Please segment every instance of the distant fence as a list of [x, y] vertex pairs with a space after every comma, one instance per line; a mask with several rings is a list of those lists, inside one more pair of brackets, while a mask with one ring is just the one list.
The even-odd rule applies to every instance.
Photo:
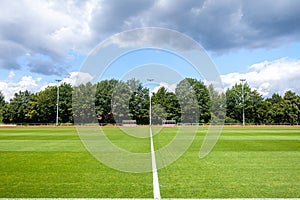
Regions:
[[[58, 126], [84, 126], [121, 126], [125, 124], [119, 123], [75, 123], [77, 124], [69, 123], [59, 123]], [[15, 123], [13, 124], [0, 124], [0, 128], [10, 127], [23, 126], [47, 126], [52, 127], [57, 125], [54, 123]], [[300, 124], [290, 124], [286, 123], [276, 124], [259, 124], [251, 123], [247, 123], [246, 122], [245, 127], [263, 127], [282, 126], [291, 127], [295, 126], [300, 126]], [[184, 126], [197, 126], [202, 127], [211, 125], [209, 123], [205, 124], [206, 123], [181, 123], [179, 122], [175, 124], [172, 124], [172, 126], [179, 126], [177, 127]], [[222, 126], [227, 127], [225, 126], [238, 127], [243, 126], [242, 123], [226, 123]], [[148, 126], [148, 124], [134, 124], [134, 123], [130, 125], [139, 126]], [[163, 125], [159, 125], [157, 126], [161, 126]]]
[[136, 120], [122, 120], [122, 126], [137, 126]]
[[176, 120], [162, 120], [162, 126], [176, 126]]
[[202, 123], [177, 123], [177, 126], [203, 126], [206, 124]]
[[16, 124], [0, 124], [0, 127], [11, 127], [18, 126]]
[[[270, 123], [261, 124], [251, 123], [246, 123], [245, 126], [299, 126], [300, 124], [296, 123], [295, 124], [289, 123], [278, 123], [280, 124]], [[241, 123], [224, 123], [224, 126], [243, 126], [243, 124]]]

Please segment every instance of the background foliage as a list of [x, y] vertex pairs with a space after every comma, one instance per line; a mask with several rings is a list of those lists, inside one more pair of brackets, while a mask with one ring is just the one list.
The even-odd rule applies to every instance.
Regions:
[[[153, 123], [160, 123], [164, 119], [173, 119], [179, 122], [190, 122], [209, 123], [214, 117], [212, 113], [216, 114], [219, 108], [212, 104], [212, 98], [214, 102], [226, 97], [226, 123], [242, 123], [242, 110], [244, 106], [246, 123], [257, 124], [289, 124], [294, 125], [300, 123], [300, 96], [292, 91], [288, 91], [282, 96], [275, 94], [268, 98], [264, 98], [257, 91], [253, 89], [246, 83], [244, 86], [244, 102], [242, 98], [242, 84], [237, 84], [229, 89], [223, 94], [218, 94], [211, 85], [207, 86], [201, 81], [195, 79], [187, 78], [177, 84], [175, 92], [170, 92], [167, 88], [161, 87], [157, 92], [152, 94], [152, 117]], [[65, 83], [59, 85], [59, 123], [74, 123], [74, 119], [80, 119], [82, 123], [93, 123], [98, 122], [104, 124], [119, 123], [124, 119], [136, 119], [138, 124], [149, 124], [149, 89], [143, 86], [139, 80], [133, 79], [125, 82], [112, 79], [110, 80], [104, 80], [95, 84], [87, 83], [75, 87]], [[4, 123], [55, 123], [56, 115], [57, 86], [50, 86], [37, 93], [32, 93], [28, 91], [21, 91], [17, 93], [11, 98], [9, 102], [5, 102], [3, 93], [0, 90], [0, 120]], [[72, 98], [75, 99], [72, 103]]]

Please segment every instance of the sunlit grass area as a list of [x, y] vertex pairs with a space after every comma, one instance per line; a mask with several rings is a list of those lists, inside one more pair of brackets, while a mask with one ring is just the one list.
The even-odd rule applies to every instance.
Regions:
[[[222, 134], [212, 152], [203, 159], [199, 159], [199, 151], [208, 129], [199, 128], [188, 149], [179, 159], [175, 159], [173, 163], [165, 168], [158, 170], [161, 198], [279, 198], [300, 197], [300, 128], [224, 128]], [[153, 198], [152, 173], [127, 173], [112, 169], [101, 163], [88, 152], [82, 143], [75, 128], [0, 128], [0, 197], [4, 198], [9, 197], [66, 197], [70, 198], [74, 197], [81, 198], [89, 197], [100, 198]], [[104, 130], [105, 136], [115, 145], [128, 152], [141, 153], [150, 153], [150, 142], [147, 135], [150, 128], [144, 128], [128, 129], [108, 128]], [[176, 138], [177, 128], [164, 128], [162, 129], [153, 129], [155, 150], [159, 150], [171, 143]], [[168, 152], [168, 156], [172, 156], [172, 152]], [[188, 137], [192, 136], [187, 132]]]
[[[281, 129], [235, 128], [234, 129], [224, 128], [219, 140], [211, 153], [203, 159], [198, 158], [199, 152], [206, 130], [200, 129], [190, 149], [176, 162], [166, 168], [159, 171], [160, 189], [165, 198], [174, 198], [178, 197], [185, 198], [279, 198], [300, 197], [300, 129]], [[164, 137], [157, 137], [156, 140], [160, 141], [164, 141]], [[174, 133], [170, 130], [167, 130], [171, 136]]]
[[[80, 140], [75, 129], [70, 128], [56, 129], [35, 128], [31, 129], [0, 129], [0, 197], [88, 197], [133, 198], [152, 198], [152, 173], [147, 173], [141, 174], [121, 172], [110, 168], [102, 164], [97, 160], [85, 149]], [[121, 135], [117, 129], [111, 134], [117, 134]], [[114, 141], [119, 144], [122, 137]]]

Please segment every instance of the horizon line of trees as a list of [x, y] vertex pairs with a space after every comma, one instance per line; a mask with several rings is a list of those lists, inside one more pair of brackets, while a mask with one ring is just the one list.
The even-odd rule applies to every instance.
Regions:
[[[164, 119], [176, 120], [176, 122], [210, 123], [218, 111], [226, 106], [226, 112], [225, 123], [238, 124], [242, 123], [242, 111], [245, 110], [245, 122], [249, 124], [286, 124], [295, 125], [300, 124], [300, 96], [292, 91], [288, 91], [282, 96], [276, 93], [268, 98], [263, 98], [261, 94], [256, 90], [252, 89], [248, 84], [244, 84], [244, 100], [242, 96], [242, 84], [236, 84], [224, 93], [220, 94], [216, 92], [212, 86], [206, 86], [202, 81], [190, 78], [186, 78], [177, 84], [175, 92], [171, 92], [162, 86], [156, 93], [152, 93], [152, 122], [158, 124]], [[137, 124], [149, 124], [149, 107], [150, 102], [149, 89], [143, 86], [140, 81], [133, 79], [125, 82], [112, 79], [101, 81], [95, 84], [89, 83], [73, 86], [69, 84], [63, 83], [59, 86], [59, 123], [100, 123], [104, 124], [119, 123], [123, 120], [128, 119], [133, 119], [137, 121]], [[4, 123], [14, 123], [18, 124], [35, 123], [47, 124], [56, 122], [57, 86], [49, 86], [41, 91], [36, 93], [32, 93], [28, 91], [20, 91], [13, 96], [9, 102], [5, 102], [2, 92], [0, 90], [0, 120]], [[216, 106], [213, 101], [223, 101], [225, 105], [220, 105]], [[213, 96], [217, 96], [217, 99], [212, 100]], [[224, 116], [220, 110], [220, 117]]]

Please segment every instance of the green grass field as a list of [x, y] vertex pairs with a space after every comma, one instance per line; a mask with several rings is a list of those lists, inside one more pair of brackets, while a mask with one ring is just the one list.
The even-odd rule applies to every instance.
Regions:
[[[202, 160], [197, 157], [207, 129], [200, 128], [195, 139], [186, 153], [171, 165], [158, 171], [160, 190], [162, 198], [300, 198], [300, 128], [224, 128], [219, 140], [211, 153]], [[87, 151], [81, 142], [75, 128], [0, 128], [0, 198], [17, 197], [28, 197], [32, 198], [45, 197], [86, 198], [90, 197], [99, 198], [153, 198], [152, 179], [152, 173], [125, 173], [110, 168], [102, 164]], [[150, 152], [149, 138], [137, 138], [124, 134], [119, 129], [109, 128], [104, 130], [110, 140], [116, 145], [131, 152]], [[175, 137], [176, 129], [170, 128], [164, 128], [154, 136], [154, 145], [157, 150], [169, 143]]]

